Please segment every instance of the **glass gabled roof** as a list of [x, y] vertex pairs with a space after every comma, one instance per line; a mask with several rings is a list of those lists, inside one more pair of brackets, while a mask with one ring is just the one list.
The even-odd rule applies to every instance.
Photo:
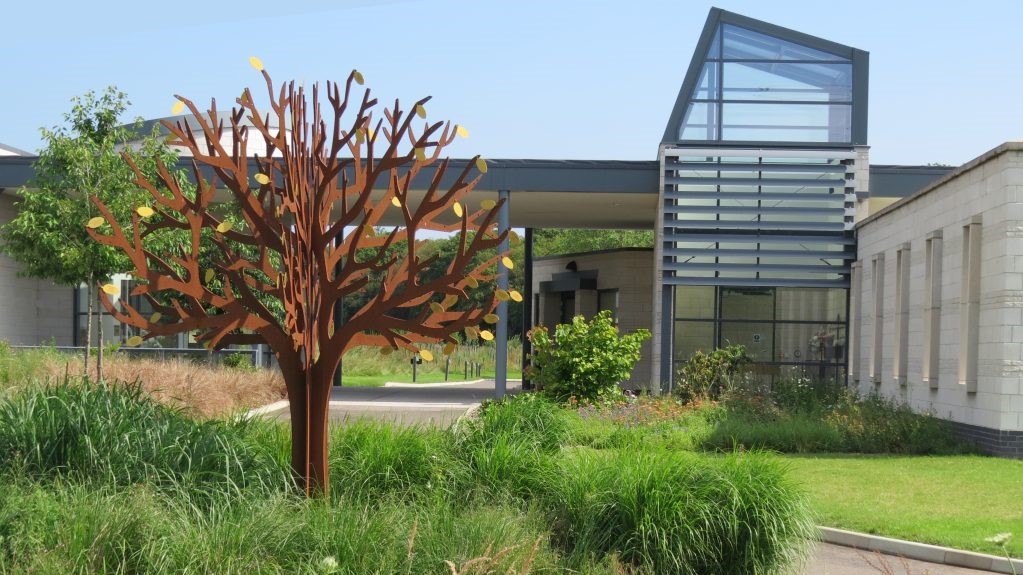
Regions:
[[867, 53], [856, 49], [721, 10], [712, 8], [661, 143], [710, 142], [770, 144], [850, 145], [866, 143], [866, 117]]

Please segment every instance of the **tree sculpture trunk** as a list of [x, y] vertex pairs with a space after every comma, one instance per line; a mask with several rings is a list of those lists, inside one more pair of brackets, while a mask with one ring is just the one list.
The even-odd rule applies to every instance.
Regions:
[[[102, 382], [103, 378], [104, 339], [103, 320], [102, 307], [100, 307], [97, 319], [98, 323], [97, 328], [98, 339], [96, 363], [96, 382]], [[102, 291], [97, 289], [97, 296], [102, 306]]]
[[329, 495], [328, 439], [328, 423], [330, 388], [320, 380], [314, 368], [307, 379], [306, 373], [300, 373], [287, 383], [292, 437], [292, 468], [296, 479], [307, 496]]

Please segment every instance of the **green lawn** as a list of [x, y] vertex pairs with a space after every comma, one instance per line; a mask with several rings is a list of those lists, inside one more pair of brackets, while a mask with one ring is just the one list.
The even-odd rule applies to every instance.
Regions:
[[[401, 383], [413, 383], [410, 374], [370, 375], [343, 375], [341, 383], [345, 386], [368, 387], [379, 387], [388, 382]], [[443, 372], [429, 372], [417, 375], [416, 383], [441, 383], [445, 382]], [[466, 381], [463, 372], [450, 372], [448, 382], [459, 382]], [[506, 376], [510, 379], [521, 379], [521, 371], [509, 370]], [[496, 377], [493, 372], [484, 370], [480, 377], [484, 379]], [[471, 381], [478, 378], [472, 376], [467, 379]]]
[[1016, 557], [1023, 557], [1023, 461], [976, 456], [866, 456], [817, 454], [781, 456], [792, 466], [790, 476], [808, 489], [821, 525], [1000, 555], [1002, 551], [983, 539], [1002, 532], [1011, 532], [1016, 536], [1009, 545], [1009, 552]]

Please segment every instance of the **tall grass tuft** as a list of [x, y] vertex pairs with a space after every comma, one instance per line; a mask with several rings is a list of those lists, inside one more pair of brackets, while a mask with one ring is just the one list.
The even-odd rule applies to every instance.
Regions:
[[785, 478], [784, 471], [776, 461], [758, 453], [740, 453], [712, 459], [676, 452], [603, 452], [581, 449], [565, 459], [560, 474], [554, 478], [549, 495], [554, 513], [554, 538], [565, 552], [582, 562], [614, 554], [624, 562], [662, 574], [747, 573], [781, 573], [804, 555], [815, 528], [803, 494]]
[[239, 489], [255, 485], [280, 485], [287, 482], [287, 475], [268, 457], [240, 440], [247, 422], [197, 422], [187, 418], [181, 412], [156, 403], [144, 395], [138, 386], [85, 383], [73, 385], [49, 385], [24, 392], [0, 404], [0, 469], [17, 469], [31, 477], [54, 479], [58, 477], [123, 485], [143, 482], [158, 485], [183, 483], [197, 490], [230, 488]]

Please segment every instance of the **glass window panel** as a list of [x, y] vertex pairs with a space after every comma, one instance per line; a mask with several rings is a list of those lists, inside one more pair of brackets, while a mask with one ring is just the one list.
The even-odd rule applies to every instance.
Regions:
[[717, 110], [719, 103], [694, 102], [689, 104], [683, 124], [681, 135], [682, 140], [718, 140], [717, 119]]
[[710, 321], [676, 321], [675, 325], [673, 361], [680, 362], [688, 360], [694, 352], [701, 351], [708, 353], [715, 349], [714, 334], [714, 323]]
[[747, 354], [755, 361], [761, 362], [774, 361], [774, 338], [773, 327], [772, 323], [742, 322], [722, 322], [720, 329], [720, 345], [725, 346], [735, 344], [740, 344], [745, 346]]
[[720, 99], [720, 94], [719, 90], [720, 84], [719, 80], [720, 66], [717, 62], [704, 63], [701, 73], [700, 80], [692, 98], [699, 100], [714, 99]]
[[721, 288], [721, 318], [726, 319], [740, 319], [745, 320], [764, 319], [769, 320], [774, 318], [774, 292], [772, 288]]
[[675, 318], [713, 318], [715, 314], [715, 288], [711, 286], [675, 286]]
[[775, 327], [778, 361], [807, 362], [840, 363], [844, 361], [845, 331], [844, 325], [777, 323]]
[[792, 42], [729, 24], [723, 24], [723, 58], [744, 60], [753, 59], [782, 60], [845, 61], [849, 60], [840, 56]]
[[618, 289], [598, 290], [598, 312], [607, 310], [611, 311], [611, 317], [614, 323], [617, 324], [619, 320], [618, 315]]
[[715, 33], [707, 52], [707, 58], [720, 58], [721, 54], [721, 27], [719, 26]]
[[846, 317], [846, 308], [847, 290], [840, 288], [777, 288], [776, 303], [776, 316], [778, 320], [793, 321], [844, 322]]
[[723, 99], [728, 100], [770, 100], [836, 102], [850, 102], [852, 97], [852, 68], [850, 64], [724, 63], [723, 68]]
[[753, 141], [830, 142], [849, 142], [851, 138], [851, 106], [840, 104], [827, 105], [813, 104], [749, 104], [727, 103], [723, 105], [722, 120], [722, 139], [727, 140]]

